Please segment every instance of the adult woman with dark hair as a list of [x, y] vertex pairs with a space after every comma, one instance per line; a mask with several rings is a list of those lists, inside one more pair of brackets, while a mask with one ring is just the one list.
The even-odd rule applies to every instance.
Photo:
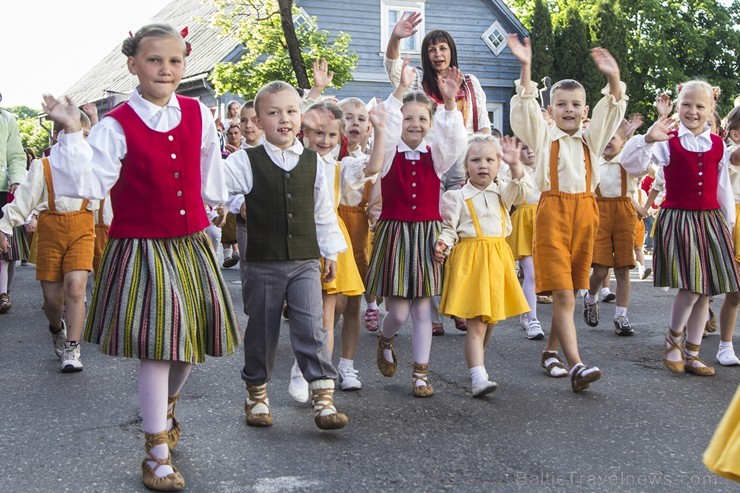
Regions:
[[[458, 67], [457, 52], [454, 40], [448, 32], [443, 30], [431, 30], [423, 39], [421, 49], [421, 68], [415, 68], [416, 75], [408, 91], [422, 91], [441, 108], [443, 100], [439, 90], [438, 79], [446, 77], [450, 67]], [[461, 111], [468, 134], [479, 133], [490, 134], [491, 124], [486, 107], [486, 96], [477, 78], [470, 74], [465, 74], [456, 98], [457, 108]], [[415, 11], [406, 18], [402, 17], [395, 26], [389, 39], [385, 54], [384, 65], [389, 78], [394, 87], [398, 87], [403, 62], [400, 56], [400, 44], [402, 40], [411, 36], [417, 32], [416, 28], [422, 21], [421, 14]]]

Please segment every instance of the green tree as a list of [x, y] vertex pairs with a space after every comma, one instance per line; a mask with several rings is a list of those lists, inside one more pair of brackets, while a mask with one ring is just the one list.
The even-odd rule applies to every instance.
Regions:
[[579, 12], [579, 7], [575, 4], [569, 4], [555, 31], [555, 44], [558, 55], [554, 60], [554, 74], [553, 81], [564, 79], [574, 79], [580, 82], [586, 88], [587, 102], [592, 107], [599, 98], [599, 92], [604, 83], [603, 78], [600, 74], [591, 60], [590, 51], [591, 45], [590, 33]]
[[[210, 77], [216, 91], [221, 94], [229, 92], [251, 99], [263, 85], [273, 80], [283, 80], [296, 86], [305, 85], [299, 83], [290, 57], [279, 10], [277, 0], [214, 0], [220, 11], [214, 18], [215, 26], [244, 45], [245, 52], [241, 59], [233, 63], [217, 64]], [[350, 35], [340, 32], [330, 44], [328, 31], [316, 28], [316, 18], [312, 17], [310, 21], [300, 23], [295, 28], [304, 68], [312, 68], [314, 59], [326, 58], [330, 71], [334, 72], [332, 86], [338, 88], [352, 80], [352, 73], [357, 63], [358, 56], [349, 49]], [[293, 16], [298, 14], [298, 9], [293, 5]], [[308, 70], [308, 77], [312, 78], [312, 72]]]
[[21, 136], [21, 141], [24, 148], [29, 147], [33, 150], [36, 156], [41, 156], [42, 151], [48, 147], [49, 143], [49, 132], [42, 127], [37, 117], [40, 111], [26, 106], [13, 106], [5, 109], [15, 115], [18, 123], [19, 132]]
[[544, 0], [535, 0], [532, 16], [532, 25], [530, 29], [530, 35], [532, 47], [532, 80], [539, 81], [546, 76], [553, 77], [554, 50], [555, 46], [550, 12], [546, 3]]
[[629, 83], [630, 75], [630, 71], [625, 69], [628, 65], [629, 55], [626, 42], [627, 32], [624, 21], [619, 12], [615, 7], [613, 2], [608, 0], [600, 0], [596, 6], [595, 12], [592, 21], [592, 38], [595, 45], [608, 49], [622, 68], [621, 75], [624, 82]]

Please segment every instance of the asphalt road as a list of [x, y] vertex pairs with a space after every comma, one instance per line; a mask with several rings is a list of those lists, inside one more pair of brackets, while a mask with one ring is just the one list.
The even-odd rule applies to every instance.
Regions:
[[[410, 331], [407, 323], [396, 342], [400, 369], [394, 378], [383, 378], [375, 367], [375, 335], [362, 329], [357, 361], [364, 389], [353, 392], [336, 392], [337, 407], [351, 417], [347, 429], [326, 433], [315, 428], [310, 408], [293, 402], [286, 392], [292, 357], [285, 323], [269, 393], [275, 426], [261, 429], [245, 426], [243, 405], [246, 394], [239, 373], [243, 360], [241, 350], [227, 358], [211, 359], [193, 371], [177, 409], [184, 435], [173, 457], [191, 492], [331, 492], [666, 491], [738, 492], [738, 485], [708, 472], [700, 459], [740, 380], [740, 368], [719, 367], [714, 378], [670, 374], [660, 362], [673, 293], [660, 291], [649, 281], [635, 281], [629, 316], [638, 333], [630, 338], [615, 337], [611, 327], [614, 305], [602, 303], [602, 324], [598, 329], [585, 326], [578, 309], [576, 322], [583, 361], [600, 366], [605, 377], [582, 394], [572, 394], [568, 379], [549, 379], [538, 365], [543, 341], [529, 341], [513, 319], [499, 325], [486, 354], [486, 367], [500, 388], [485, 400], [472, 399], [463, 352], [463, 335], [447, 320], [445, 337], [434, 337], [430, 370], [436, 396], [417, 400], [410, 395], [411, 357]], [[41, 307], [42, 297], [32, 266], [18, 267], [11, 293], [14, 308], [0, 318], [0, 492], [146, 492], [140, 480], [143, 445], [137, 397], [137, 361], [102, 356], [95, 345], [83, 344], [83, 373], [60, 374]], [[241, 309], [237, 268], [224, 271], [235, 303]], [[720, 336], [706, 338], [700, 356], [713, 362]], [[552, 305], [539, 305], [540, 318], [548, 331]]]

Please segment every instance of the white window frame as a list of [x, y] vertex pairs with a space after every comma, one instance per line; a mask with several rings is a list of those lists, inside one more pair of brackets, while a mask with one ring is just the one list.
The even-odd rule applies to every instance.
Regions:
[[[498, 21], [494, 21], [494, 22], [480, 37], [493, 53], [496, 57], [500, 54], [507, 45], [506, 39], [508, 34]], [[493, 32], [498, 30], [501, 33], [503, 37], [501, 42], [498, 46], [494, 45], [490, 38], [490, 36]]]
[[416, 50], [403, 49], [403, 40], [400, 51], [401, 55], [420, 55], [422, 41], [425, 34], [425, 0], [411, 1], [413, 0], [380, 0], [381, 14], [381, 26], [380, 49], [381, 54], [385, 53], [389, 38], [392, 32], [392, 27], [389, 27], [389, 11], [401, 11], [402, 14], [406, 12], [420, 12], [422, 19], [421, 23], [416, 27], [417, 31], [413, 36], [415, 40]]
[[299, 12], [293, 16], [293, 22], [295, 27], [297, 28], [302, 24], [306, 23], [314, 29], [317, 29], [317, 26], [313, 19], [307, 12], [304, 8], [300, 7], [298, 9]]
[[504, 133], [503, 123], [504, 109], [504, 104], [500, 103], [486, 102], [486, 109], [488, 113], [491, 124], [491, 131], [494, 127]]

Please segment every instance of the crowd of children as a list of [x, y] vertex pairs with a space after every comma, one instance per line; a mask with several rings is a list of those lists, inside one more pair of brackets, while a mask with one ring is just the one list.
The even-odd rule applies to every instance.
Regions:
[[[464, 352], [474, 398], [498, 388], [485, 369], [485, 351], [497, 322], [517, 316], [529, 340], [546, 337], [537, 313], [537, 295], [552, 295], [553, 315], [539, 363], [550, 378], [568, 377], [573, 391], [580, 393], [603, 376], [599, 367], [585, 365], [579, 355], [574, 316], [578, 290], [584, 290], [583, 319], [590, 327], [599, 325], [598, 293], [613, 268], [617, 283], [614, 330], [620, 337], [635, 334], [627, 316], [630, 293], [629, 271], [637, 266], [646, 278], [640, 227], [660, 192], [665, 194], [652, 230], [655, 286], [677, 288], [665, 342], [663, 362], [669, 370], [710, 377], [716, 370], [698, 357], [711, 296], [726, 294], [720, 313], [721, 340], [716, 359], [723, 365], [740, 365], [731, 343], [740, 299], [740, 232], [735, 217], [740, 208], [740, 107], [729, 113], [725, 126], [730, 146], [710, 130], [717, 92], [703, 81], [689, 81], [679, 91], [676, 117], [661, 116], [645, 134], [632, 137], [642, 120], [624, 120], [628, 99], [616, 60], [605, 49], [592, 49], [592, 60], [609, 82], [589, 118], [584, 86], [572, 79], [553, 84], [544, 115], [531, 76], [532, 52], [528, 41], [511, 34], [507, 45], [522, 67], [511, 104], [512, 136], [498, 138], [479, 128], [477, 80], [459, 72], [453, 39], [442, 30], [425, 40], [429, 55], [423, 72], [398, 59], [398, 43], [421, 22], [416, 14], [398, 22], [386, 55], [394, 87], [385, 102], [369, 104], [355, 97], [337, 101], [320, 96], [333, 77], [322, 60], [314, 64], [314, 86], [304, 99], [287, 82], [271, 81], [244, 105], [229, 105], [227, 137], [221, 141], [211, 111], [198, 101], [175, 94], [189, 51], [180, 33], [166, 23], [145, 26], [123, 43], [127, 66], [140, 83], [128, 100], [94, 125], [70, 101], [44, 96], [45, 113], [63, 130], [49, 156], [34, 162], [0, 217], [0, 269], [27, 254], [20, 228], [37, 232], [36, 276], [41, 282], [49, 328], [63, 373], [81, 371], [80, 341], [96, 342], [106, 354], [140, 359], [139, 395], [146, 454], [142, 464], [143, 483], [152, 490], [183, 490], [186, 481], [170, 459], [181, 432], [174, 408], [192, 367], [209, 356], [230, 355], [243, 340], [246, 424], [265, 427], [274, 423], [268, 395], [283, 314], [287, 316], [294, 358], [289, 393], [300, 402], [311, 400], [316, 427], [327, 430], [344, 428], [350, 419], [334, 405], [335, 379], [344, 391], [363, 387], [354, 363], [360, 337], [362, 295], [367, 297], [366, 329], [379, 331], [375, 357], [380, 374], [392, 378], [399, 364], [394, 347], [399, 328], [412, 317], [412, 396], [433, 396], [429, 367], [435, 313], [451, 317], [465, 334]], [[224, 268], [239, 263], [246, 327], [242, 335], [214, 247], [224, 244]], [[442, 194], [449, 172], [464, 171], [466, 179]], [[637, 184], [648, 173], [657, 175], [648, 199]], [[340, 356], [334, 359], [334, 328], [342, 318]], [[90, 271], [96, 278], [87, 310], [84, 292]], [[7, 289], [0, 296], [0, 313], [10, 310]], [[388, 312], [379, 325], [378, 304], [382, 299]]]

